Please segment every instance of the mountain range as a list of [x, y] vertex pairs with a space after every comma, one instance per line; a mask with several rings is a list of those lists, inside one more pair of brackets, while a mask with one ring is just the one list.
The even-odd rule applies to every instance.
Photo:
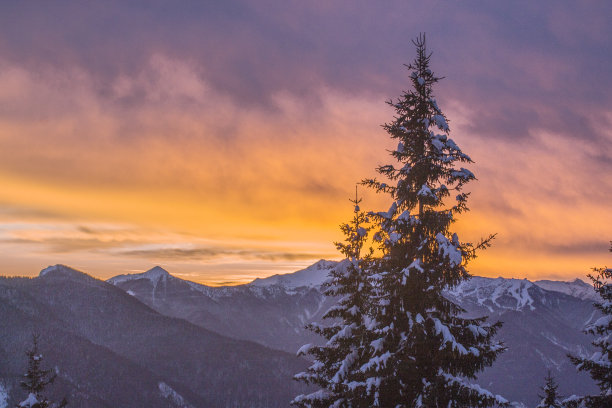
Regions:
[[56, 371], [57, 379], [50, 389], [55, 400], [66, 395], [71, 407], [107, 407], [284, 407], [303, 387], [291, 379], [292, 375], [306, 366], [306, 362], [289, 353], [272, 349], [253, 342], [229, 338], [184, 320], [163, 315], [117, 287], [64, 266], [58, 265], [43, 270], [37, 278], [0, 278], [0, 385], [11, 398], [7, 403], [9, 407], [26, 397], [17, 385], [26, 370], [27, 359], [24, 352], [30, 347], [32, 333], [40, 334], [39, 344], [45, 363]]
[[[578, 372], [567, 357], [568, 353], [583, 355], [592, 354], [591, 339], [582, 332], [585, 326], [594, 321], [597, 315], [592, 303], [597, 299], [593, 287], [578, 279], [571, 282], [551, 281], [535, 281], [514, 279], [474, 277], [445, 294], [453, 300], [465, 309], [469, 317], [489, 316], [490, 321], [502, 321], [503, 325], [498, 335], [508, 348], [492, 366], [479, 375], [478, 383], [509, 399], [532, 406], [539, 402], [538, 392], [549, 369], [560, 386], [560, 393], [568, 395], [595, 392], [596, 387], [588, 375]], [[142, 274], [122, 275], [111, 278], [109, 282], [137, 298], [162, 314], [180, 318], [232, 338], [252, 340], [269, 347], [293, 353], [306, 343], [320, 343], [321, 339], [305, 329], [305, 325], [312, 322], [321, 323], [322, 316], [336, 301], [323, 295], [322, 285], [333, 268], [344, 267], [343, 263], [322, 260], [307, 268], [291, 274], [276, 275], [240, 286], [210, 287], [179, 279], [158, 267]]]
[[[332, 269], [345, 267], [343, 263], [322, 260], [307, 268], [291, 274], [273, 276], [237, 286], [211, 287], [180, 279], [158, 266], [142, 274], [118, 275], [104, 282], [59, 264], [43, 270], [38, 278], [0, 278], [0, 394], [17, 395], [18, 376], [25, 371], [25, 352], [32, 332], [41, 332], [41, 346], [46, 360], [56, 368], [58, 379], [53, 388], [56, 396], [66, 395], [77, 406], [100, 407], [130, 406], [171, 407], [286, 407], [291, 398], [302, 390], [301, 385], [291, 380], [292, 375], [304, 369], [308, 363], [294, 355], [303, 344], [322, 341], [304, 328], [307, 323], [318, 322], [335, 300], [324, 295], [322, 286]], [[566, 353], [585, 355], [592, 353], [591, 339], [581, 331], [598, 316], [592, 305], [597, 298], [591, 286], [579, 280], [567, 282], [474, 277], [444, 294], [464, 308], [469, 316], [488, 316], [491, 321], [503, 321], [503, 326], [498, 335], [508, 348], [477, 380], [479, 384], [513, 401], [535, 406], [548, 369], [559, 384], [559, 390], [563, 395], [594, 393], [597, 388], [587, 375], [576, 372]]]

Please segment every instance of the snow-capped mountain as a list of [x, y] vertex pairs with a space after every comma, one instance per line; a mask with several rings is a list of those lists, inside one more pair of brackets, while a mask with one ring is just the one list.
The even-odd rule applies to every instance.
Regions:
[[324, 260], [320, 260], [314, 264], [304, 269], [293, 273], [285, 274], [278, 274], [262, 279], [258, 278], [247, 285], [249, 286], [262, 287], [279, 286], [288, 289], [293, 289], [301, 287], [319, 288], [325, 281], [329, 280], [329, 273], [337, 266], [338, 262]]
[[540, 287], [548, 291], [558, 292], [566, 294], [586, 300], [595, 301], [599, 301], [601, 300], [598, 294], [593, 290], [593, 286], [577, 278], [573, 281], [563, 281], [541, 280], [533, 282]]
[[531, 311], [535, 309], [535, 302], [531, 294], [538, 291], [537, 287], [531, 282], [527, 280], [497, 278], [493, 279], [480, 277], [472, 277], [472, 278], [447, 291], [447, 296], [453, 299], [467, 309], [471, 311], [483, 308], [489, 313], [499, 310], [521, 310], [528, 307]]
[[[176, 278], [159, 266], [140, 274], [115, 276], [106, 283], [63, 265], [45, 268], [37, 279], [0, 278], [0, 393], [12, 395], [24, 370], [23, 351], [34, 328], [46, 335], [42, 347], [46, 359], [58, 367], [57, 396], [69, 395], [72, 401], [90, 406], [134, 406], [145, 402], [148, 406], [193, 407], [226, 406], [228, 395], [214, 391], [232, 389], [232, 404], [254, 406], [281, 406], [296, 393], [291, 377], [307, 364], [275, 349], [293, 353], [304, 344], [322, 340], [303, 328], [309, 322], [317, 322], [336, 301], [323, 295], [322, 285], [333, 268], [343, 267], [342, 263], [320, 261], [294, 274], [279, 275], [234, 287], [211, 287]], [[592, 304], [595, 297], [590, 286], [581, 281], [561, 282], [475, 277], [446, 292], [446, 296], [459, 304], [472, 316], [488, 315], [491, 321], [502, 320], [504, 324], [498, 335], [508, 348], [493, 365], [479, 376], [478, 383], [509, 399], [533, 406], [547, 370], [551, 370], [565, 395], [590, 393], [597, 389], [585, 373], [577, 373], [565, 354], [591, 355], [590, 337], [582, 333], [583, 328], [597, 319], [598, 315]]]
[[[294, 373], [305, 368], [307, 363], [290, 354], [268, 348], [254, 342], [229, 338], [186, 321], [158, 313], [133, 296], [108, 283], [62, 265], [56, 265], [43, 270], [38, 278], [0, 278], [0, 392], [10, 395], [9, 406], [14, 406], [23, 394], [18, 385], [27, 367], [25, 351], [30, 345], [32, 332], [40, 333], [39, 343], [46, 367], [55, 369], [59, 376], [49, 391], [55, 401], [67, 395], [70, 406], [98, 408], [107, 407], [165, 407], [177, 408], [200, 407], [286, 407], [289, 400], [304, 388], [290, 379]], [[147, 281], [160, 287], [175, 279], [159, 267], [136, 278], [135, 281]]]
[[[497, 336], [509, 348], [496, 361], [492, 367], [485, 370], [479, 377], [479, 382], [497, 393], [531, 406], [537, 403], [537, 392], [533, 384], [540, 386], [545, 375], [549, 369], [558, 383], [560, 392], [566, 395], [581, 394], [596, 391], [593, 381], [583, 373], [577, 373], [575, 367], [567, 357], [568, 352], [575, 355], [588, 355], [592, 354], [591, 339], [581, 331], [599, 315], [593, 307], [593, 301], [564, 293], [559, 290], [547, 290], [528, 280], [474, 277], [447, 292], [447, 296], [463, 307], [471, 317], [488, 316], [490, 321], [502, 321], [503, 325]], [[566, 288], [565, 282], [558, 282], [557, 288]]]
[[[151, 269], [143, 273], [120, 275], [114, 277], [108, 280], [109, 283], [116, 285], [119, 283], [140, 279], [146, 279], [152, 282], [157, 282], [161, 280], [164, 280], [172, 276], [165, 270], [161, 266], [156, 266]], [[41, 274], [46, 273], [47, 268], [41, 272]]]
[[[480, 384], [510, 399], [532, 405], [538, 400], [537, 394], [547, 371], [551, 370], [559, 383], [561, 392], [569, 395], [595, 391], [594, 385], [587, 375], [577, 372], [567, 357], [566, 353], [583, 354], [591, 353], [590, 339], [581, 330], [597, 316], [590, 297], [583, 281], [566, 282], [540, 281], [535, 283], [527, 280], [475, 277], [446, 292], [447, 296], [459, 304], [472, 316], [488, 316], [491, 321], [501, 320], [504, 324], [498, 335], [509, 348], [495, 363], [478, 378]], [[257, 279], [249, 284], [230, 287], [210, 287], [179, 279], [157, 268], [142, 274], [118, 276], [108, 281], [128, 292], [162, 314], [185, 319], [195, 324], [231, 337], [253, 340], [269, 347], [294, 352], [303, 344], [322, 340], [303, 328], [307, 323], [320, 322], [323, 314], [336, 301], [323, 295], [321, 286], [328, 278], [330, 271], [341, 264], [322, 260], [307, 268], [291, 274], [277, 275], [264, 279]]]
[[320, 286], [336, 263], [328, 261], [320, 261], [315, 264], [294, 274], [278, 275], [265, 279], [260, 279], [246, 285], [217, 287], [211, 287], [180, 279], [169, 274], [158, 266], [144, 273], [118, 276], [111, 278], [107, 282], [119, 287], [159, 312], [169, 316], [181, 318], [229, 337], [252, 340], [269, 347], [293, 353], [306, 341], [316, 341], [317, 337], [303, 328], [308, 322], [320, 320], [323, 313], [334, 303], [334, 299], [328, 299], [321, 293]]

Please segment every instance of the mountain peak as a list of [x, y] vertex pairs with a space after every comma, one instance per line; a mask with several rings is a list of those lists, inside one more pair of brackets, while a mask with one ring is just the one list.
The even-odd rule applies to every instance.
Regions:
[[128, 274], [120, 275], [110, 278], [107, 282], [116, 285], [123, 282], [141, 279], [146, 279], [150, 281], [155, 284], [161, 280], [165, 281], [173, 276], [167, 271], [160, 266], [156, 266], [143, 273]]
[[329, 273], [340, 263], [338, 262], [321, 259], [312, 265], [306, 268], [293, 273], [275, 275], [262, 279], [258, 278], [247, 285], [258, 287], [274, 286], [281, 286], [289, 289], [291, 288], [304, 287], [317, 287], [329, 279]]
[[546, 290], [551, 291], [559, 292], [585, 300], [599, 301], [600, 299], [599, 295], [594, 291], [593, 286], [576, 277], [576, 279], [572, 281], [563, 281], [541, 280], [535, 282], [535, 284]]
[[459, 300], [468, 299], [493, 311], [492, 307], [498, 307], [504, 309], [520, 310], [527, 307], [532, 310], [534, 309], [534, 303], [533, 292], [541, 289], [526, 279], [503, 278], [499, 277], [494, 279], [492, 278], [474, 276], [469, 279], [464, 281], [455, 287], [446, 291], [452, 297]]
[[170, 276], [169, 272], [168, 272], [160, 266], [156, 266], [148, 270], [142, 275], [151, 279], [155, 278], [159, 279], [161, 277], [166, 277]]
[[85, 273], [74, 269], [62, 264], [58, 264], [49, 266], [41, 270], [38, 277], [70, 277], [75, 278], [90, 277]]

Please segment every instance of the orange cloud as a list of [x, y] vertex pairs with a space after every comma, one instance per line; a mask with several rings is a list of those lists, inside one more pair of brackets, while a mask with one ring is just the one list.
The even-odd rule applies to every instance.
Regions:
[[[67, 263], [106, 276], [145, 267], [153, 260], [168, 263], [172, 272], [188, 274], [200, 282], [238, 282], [273, 273], [292, 271], [322, 257], [337, 257], [332, 241], [342, 239], [337, 226], [351, 215], [348, 200], [357, 181], [374, 174], [375, 167], [391, 160], [385, 150], [393, 146], [380, 127], [393, 113], [383, 102], [386, 96], [363, 93], [350, 95], [321, 85], [312, 99], [286, 92], [275, 93], [270, 107], [241, 106], [207, 84], [201, 73], [205, 67], [155, 54], [144, 69], [135, 76], [120, 76], [111, 83], [99, 84], [84, 71], [33, 70], [0, 62], [0, 105], [12, 107], [0, 116], [0, 204], [20, 211], [6, 211], [1, 218], [7, 223], [26, 222], [65, 226], [58, 231], [44, 228], [13, 232], [0, 245], [10, 267], [1, 273], [25, 274], [49, 261]], [[452, 99], [447, 101], [454, 139], [476, 160], [471, 211], [457, 223], [464, 239], [475, 240], [490, 232], [500, 233], [494, 247], [475, 262], [473, 272], [486, 275], [573, 278], [606, 261], [606, 252], [594, 253], [610, 239], [606, 226], [612, 225], [609, 205], [610, 179], [598, 173], [590, 158], [598, 153], [591, 144], [578, 145], [535, 128], [530, 138], [511, 142], [470, 133], [479, 116]], [[387, 199], [363, 190], [365, 208], [388, 207]], [[91, 234], [77, 228], [87, 223], [128, 226]]]

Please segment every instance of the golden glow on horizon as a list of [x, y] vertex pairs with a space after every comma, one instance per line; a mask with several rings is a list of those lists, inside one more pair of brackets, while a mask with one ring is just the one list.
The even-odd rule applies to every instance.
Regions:
[[[321, 86], [316, 105], [287, 93], [277, 94], [273, 111], [242, 108], [201, 81], [191, 65], [156, 55], [138, 78], [122, 77], [110, 86], [110, 101], [97, 94], [92, 80], [84, 72], [30, 72], [17, 66], [0, 71], [0, 103], [11, 103], [14, 115], [0, 117], [0, 254], [6, 259], [0, 274], [33, 275], [49, 263], [65, 263], [104, 278], [161, 264], [178, 276], [203, 283], [240, 283], [276, 273], [292, 272], [322, 258], [339, 258], [332, 242], [343, 238], [337, 226], [352, 216], [349, 201], [356, 181], [375, 175], [374, 167], [390, 161], [386, 150], [394, 146], [380, 126], [392, 116], [381, 95], [345, 95]], [[592, 145], [576, 146], [534, 129], [534, 144], [509, 143], [469, 133], [469, 124], [478, 117], [456, 101], [450, 101], [446, 113], [451, 120], [452, 136], [477, 163], [473, 168], [479, 180], [471, 184], [470, 213], [461, 216], [457, 226], [461, 239], [473, 241], [489, 233], [499, 233], [493, 248], [481, 254], [470, 269], [475, 275], [569, 279], [589, 273], [589, 267], [605, 265], [612, 216], [605, 192], [599, 191], [593, 167], [586, 161], [570, 174], [564, 170], [566, 161], [587, 159]], [[113, 104], [135, 90], [147, 94], [143, 106], [119, 109]], [[386, 210], [388, 199], [363, 190], [364, 209]], [[572, 248], [585, 242], [595, 244], [581, 252]]]

